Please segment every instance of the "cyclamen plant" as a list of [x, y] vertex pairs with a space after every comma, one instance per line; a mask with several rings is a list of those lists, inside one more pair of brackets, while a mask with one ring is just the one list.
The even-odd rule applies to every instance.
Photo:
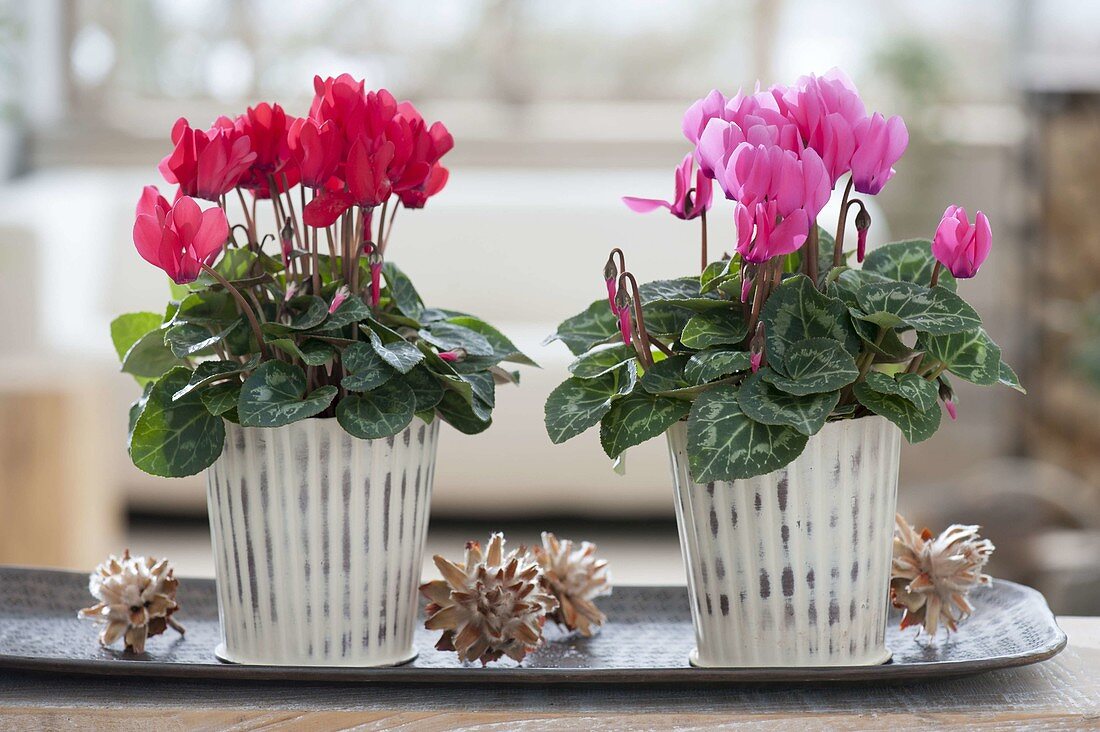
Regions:
[[[172, 128], [173, 151], [159, 164], [166, 181], [179, 187], [171, 203], [153, 186], [146, 187], [138, 204], [133, 236], [139, 254], [172, 278], [172, 299], [164, 313], [130, 313], [114, 320], [110, 331], [123, 368], [145, 386], [143, 394], [130, 410], [130, 456], [138, 468], [163, 477], [195, 474], [213, 463], [222, 452], [226, 419], [248, 427], [278, 427], [311, 417], [335, 417], [348, 433], [362, 439], [386, 438], [403, 430], [415, 417], [428, 422], [437, 417], [470, 435], [489, 428], [497, 383], [518, 382], [518, 373], [501, 368], [502, 361], [534, 365], [504, 335], [482, 320], [465, 313], [426, 307], [409, 278], [386, 257], [398, 207], [420, 209], [445, 186], [449, 174], [440, 161], [454, 143], [443, 123], [427, 124], [411, 102], [399, 102], [386, 90], [365, 92], [364, 83], [346, 75], [313, 81], [316, 93], [307, 117], [293, 118], [277, 104], [260, 104], [234, 119], [220, 117], [209, 130], [195, 130], [183, 118]], [[260, 234], [256, 209], [261, 203], [272, 210], [278, 233]], [[229, 226], [230, 200], [238, 202], [242, 222]], [[214, 203], [203, 211], [196, 198]]]
[[[949, 206], [931, 239], [897, 241], [865, 253], [870, 216], [857, 194], [876, 195], [886, 185], [909, 142], [902, 118], [868, 113], [855, 87], [843, 73], [836, 69], [822, 76], [805, 76], [794, 84], [728, 98], [716, 90], [693, 104], [684, 115], [683, 132], [694, 148], [677, 169], [673, 201], [624, 198], [630, 209], [643, 212], [663, 207], [682, 220], [701, 219], [702, 274], [638, 285], [620, 249], [613, 249], [603, 272], [609, 296], [561, 323], [554, 335], [577, 357], [568, 368], [573, 376], [551, 392], [545, 407], [546, 429], [557, 444], [597, 424], [606, 455], [617, 460], [627, 448], [659, 435], [679, 420], [687, 420], [689, 467], [696, 482], [747, 478], [768, 473], [788, 465], [827, 422], [879, 414], [897, 425], [910, 443], [928, 439], [940, 426], [940, 401], [954, 420], [957, 406], [948, 374], [982, 385], [1001, 383], [1023, 391], [974, 309], [956, 294], [957, 278], [973, 278], [989, 253], [992, 239], [988, 219], [979, 211], [972, 222], [963, 207]], [[712, 206], [712, 180], [734, 205], [735, 253], [708, 263], [706, 213]], [[846, 175], [835, 235], [817, 225], [818, 216]], [[855, 251], [845, 250], [847, 222], [854, 210]], [[693, 165], [700, 167], [692, 187]]]

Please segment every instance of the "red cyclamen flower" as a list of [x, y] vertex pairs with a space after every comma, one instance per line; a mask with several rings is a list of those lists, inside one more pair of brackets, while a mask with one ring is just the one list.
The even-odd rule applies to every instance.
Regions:
[[310, 188], [316, 189], [324, 187], [335, 174], [343, 156], [343, 145], [339, 132], [331, 122], [320, 123], [308, 118], [298, 118], [292, 123], [288, 132], [288, 145], [290, 153], [299, 168], [302, 184]]
[[199, 275], [202, 264], [211, 265], [225, 244], [229, 229], [224, 211], [216, 206], [203, 212], [192, 198], [183, 195], [171, 206], [154, 186], [146, 186], [136, 208], [136, 218], [133, 230], [134, 243], [140, 255], [147, 261], [163, 270], [178, 284], [193, 282]]
[[256, 158], [239, 183], [241, 187], [251, 190], [257, 198], [271, 198], [271, 178], [275, 179], [276, 193], [283, 193], [298, 184], [300, 180], [300, 172], [291, 154], [288, 137], [290, 129], [295, 120], [292, 116], [287, 115], [280, 105], [262, 103], [246, 110], [245, 114], [239, 115], [234, 122], [235, 128], [250, 140], [252, 151], [256, 154]]
[[957, 278], [973, 278], [990, 252], [992, 243], [990, 223], [984, 213], [977, 211], [973, 225], [970, 223], [966, 210], [959, 206], [952, 205], [947, 207], [935, 233], [932, 245], [932, 251], [937, 260]]
[[235, 128], [233, 122], [221, 117], [210, 130], [205, 131], [192, 129], [185, 118], [180, 118], [173, 127], [171, 138], [176, 149], [161, 161], [159, 168], [167, 182], [180, 185], [180, 194], [216, 201], [223, 195], [234, 188], [256, 158], [256, 154], [252, 152], [250, 138]]
[[692, 173], [694, 166], [694, 154], [689, 153], [675, 170], [675, 193], [672, 201], [626, 196], [622, 200], [633, 211], [644, 213], [652, 211], [662, 207], [667, 209], [676, 217], [685, 220], [695, 219], [709, 209], [712, 203], [712, 181], [701, 170], [696, 173], [694, 190], [691, 186]]

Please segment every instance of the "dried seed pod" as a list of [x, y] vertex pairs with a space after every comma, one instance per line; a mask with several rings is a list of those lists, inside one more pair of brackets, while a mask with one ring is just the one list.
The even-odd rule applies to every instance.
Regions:
[[112, 555], [90, 575], [89, 590], [98, 601], [95, 605], [80, 610], [77, 616], [106, 624], [99, 636], [100, 644], [109, 646], [122, 636], [127, 650], [142, 654], [148, 637], [163, 633], [170, 626], [182, 635], [185, 629], [170, 616], [180, 608], [175, 598], [179, 582], [174, 576], [172, 567], [166, 559], [158, 560], [152, 557], [132, 557], [126, 549], [121, 558]]

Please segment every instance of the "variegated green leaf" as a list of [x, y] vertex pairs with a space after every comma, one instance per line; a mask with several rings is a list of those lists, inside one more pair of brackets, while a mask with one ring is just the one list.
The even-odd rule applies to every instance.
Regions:
[[306, 385], [305, 375], [300, 367], [280, 361], [269, 361], [262, 364], [251, 374], [242, 387], [237, 409], [241, 425], [252, 427], [280, 427], [319, 414], [329, 406], [337, 393], [336, 386], [321, 386], [305, 397]]
[[1016, 390], [1023, 394], [1027, 393], [1026, 389], [1022, 387], [1018, 377], [1012, 368], [1002, 361], [999, 366], [999, 375], [998, 382]]
[[918, 443], [931, 437], [938, 428], [941, 417], [941, 410], [935, 405], [930, 409], [922, 410], [908, 399], [898, 394], [882, 393], [870, 387], [869, 382], [858, 382], [854, 388], [854, 393], [859, 402], [873, 412], [888, 419], [900, 428], [909, 443]]
[[373, 390], [384, 384], [398, 373], [383, 359], [373, 347], [362, 341], [358, 341], [346, 347], [342, 355], [342, 362], [348, 375], [342, 379], [341, 384], [347, 390], [357, 392], [364, 392]]
[[848, 353], [854, 355], [860, 352], [860, 339], [852, 327], [847, 307], [842, 301], [819, 292], [805, 275], [797, 275], [786, 280], [769, 298], [762, 311], [762, 319], [766, 325], [765, 334], [768, 358], [773, 361], [781, 361], [787, 348], [808, 338], [827, 338], [838, 341]]
[[929, 288], [906, 282], [888, 283], [869, 285], [860, 289], [857, 294], [860, 308], [865, 314], [862, 319], [872, 322], [881, 327], [909, 326], [919, 331], [937, 335], [955, 333], [976, 328], [982, 324], [975, 310], [957, 295], [940, 286]]
[[592, 378], [602, 375], [635, 358], [636, 353], [633, 347], [629, 347], [624, 344], [618, 344], [590, 351], [577, 358], [569, 365], [568, 370], [577, 378]]
[[691, 356], [683, 369], [683, 376], [686, 381], [695, 385], [700, 385], [742, 371], [747, 371], [751, 366], [751, 358], [749, 352], [726, 350], [708, 350], [699, 352]]
[[168, 371], [153, 385], [135, 422], [131, 435], [129, 447], [132, 461], [140, 469], [153, 475], [168, 477], [179, 477], [196, 474], [213, 463], [221, 453], [225, 437], [223, 419], [208, 412], [196, 392], [191, 392], [179, 399], [173, 399], [173, 395], [186, 387], [193, 373], [185, 367], [175, 367]]
[[413, 420], [415, 398], [408, 386], [400, 379], [392, 379], [369, 392], [346, 396], [337, 405], [336, 416], [341, 426], [352, 436], [362, 439], [380, 439], [396, 434], [405, 428]]
[[801, 395], [788, 394], [764, 380], [771, 369], [766, 367], [749, 377], [742, 383], [738, 396], [738, 402], [743, 412], [755, 421], [770, 425], [787, 425], [808, 436], [815, 434], [824, 426], [826, 420], [839, 401], [839, 391]]
[[728, 304], [725, 308], [695, 315], [688, 320], [680, 337], [684, 346], [694, 349], [702, 349], [718, 345], [735, 345], [743, 341], [747, 334], [748, 327], [739, 310]]
[[688, 422], [688, 455], [690, 472], [694, 481], [702, 483], [718, 480], [734, 480], [762, 475], [784, 467], [797, 457], [805, 447], [808, 437], [793, 428], [786, 426], [766, 425], [749, 418], [739, 406], [737, 388], [730, 386], [720, 386], [707, 390], [693, 403]]
[[614, 459], [628, 448], [662, 434], [673, 424], [687, 415], [691, 405], [687, 401], [652, 395], [639, 390], [614, 401], [610, 409], [601, 420], [600, 438], [605, 454]]
[[[936, 262], [931, 250], [931, 241], [926, 239], [912, 239], [890, 243], [877, 248], [868, 253], [863, 263], [863, 270], [880, 274], [892, 280], [908, 282], [926, 287], [930, 284], [932, 272]], [[956, 278], [948, 271], [942, 268], [938, 280], [938, 284], [953, 292], [957, 289]]]
[[924, 350], [927, 355], [947, 365], [949, 371], [963, 379], [979, 385], [990, 385], [998, 382], [1000, 378], [1001, 350], [989, 337], [981, 327], [953, 334], [935, 336], [922, 333], [918, 338], [917, 345], [918, 350]]
[[839, 342], [828, 338], [809, 338], [790, 345], [785, 352], [779, 368], [765, 369], [763, 378], [781, 390], [793, 395], [804, 395], [835, 391], [855, 381], [859, 373], [854, 359]]
[[686, 379], [684, 371], [690, 357], [685, 354], [678, 354], [656, 362], [653, 366], [647, 369], [640, 380], [640, 384], [643, 389], [652, 394], [656, 394], [692, 386], [693, 384]]
[[545, 427], [553, 443], [558, 444], [577, 435], [598, 423], [610, 409], [613, 400], [632, 391], [636, 382], [636, 368], [634, 362], [629, 362], [602, 376], [589, 379], [570, 378], [553, 390], [545, 403]]

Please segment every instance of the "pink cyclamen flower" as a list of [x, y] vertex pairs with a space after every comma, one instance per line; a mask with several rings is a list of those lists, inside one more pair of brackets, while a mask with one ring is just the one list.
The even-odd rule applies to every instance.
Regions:
[[701, 170], [696, 173], [694, 190], [691, 186], [694, 163], [694, 155], [689, 153], [685, 156], [675, 172], [675, 190], [673, 200], [669, 202], [658, 199], [639, 198], [627, 196], [621, 200], [633, 211], [644, 213], [663, 207], [668, 209], [677, 218], [688, 220], [698, 217], [711, 207], [713, 198], [712, 189], [712, 181]]
[[758, 204], [751, 208], [740, 203], [735, 206], [735, 217], [738, 239], [736, 248], [745, 261], [757, 264], [765, 262], [776, 256], [789, 254], [797, 250], [805, 243], [809, 232], [810, 219], [805, 209], [798, 209], [784, 217], [780, 216], [776, 201], [771, 201]]
[[798, 128], [803, 143], [818, 152], [828, 169], [832, 185], [851, 168], [851, 158], [855, 150], [855, 128], [867, 115], [864, 104], [855, 86], [843, 72], [835, 68], [820, 77], [812, 75], [801, 77], [796, 84], [785, 92], [782, 99], [786, 115]]
[[328, 310], [329, 314], [333, 313], [347, 300], [350, 295], [350, 289], [345, 285], [339, 288], [334, 295]]
[[750, 353], [750, 365], [752, 373], [756, 373], [760, 369], [763, 358], [763, 351], [755, 351]]
[[901, 117], [893, 116], [887, 120], [878, 112], [857, 123], [854, 129], [856, 147], [851, 159], [852, 179], [856, 190], [861, 193], [872, 195], [878, 194], [895, 173], [893, 166], [905, 152], [909, 141], [907, 129]]
[[766, 201], [776, 202], [778, 215], [786, 216], [802, 208], [813, 221], [828, 200], [831, 189], [828, 173], [821, 159], [813, 149], [804, 149], [800, 155], [775, 145], [753, 145], [747, 142], [739, 145], [730, 157], [725, 169], [716, 173], [716, 178], [727, 197], [751, 208]]
[[179, 184], [181, 194], [216, 201], [224, 194], [236, 187], [257, 157], [252, 151], [250, 137], [235, 126], [231, 120], [222, 117], [207, 131], [192, 129], [185, 118], [180, 118], [173, 127], [171, 138], [175, 149], [160, 162], [159, 169], [167, 182]]
[[992, 243], [990, 223], [984, 213], [977, 211], [973, 225], [970, 223], [966, 210], [959, 206], [952, 205], [947, 207], [937, 228], [932, 245], [932, 251], [937, 260], [957, 278], [969, 278], [974, 277], [990, 252]]
[[468, 355], [466, 350], [461, 348], [439, 352], [438, 355], [441, 359], [447, 362], [456, 362], [464, 360]]
[[224, 211], [217, 207], [202, 211], [196, 202], [188, 196], [181, 196], [171, 206], [154, 186], [146, 186], [136, 208], [136, 218], [133, 230], [133, 240], [140, 255], [147, 261], [165, 271], [176, 284], [187, 284], [197, 279], [203, 264], [211, 265], [225, 244], [229, 231], [228, 223]]

